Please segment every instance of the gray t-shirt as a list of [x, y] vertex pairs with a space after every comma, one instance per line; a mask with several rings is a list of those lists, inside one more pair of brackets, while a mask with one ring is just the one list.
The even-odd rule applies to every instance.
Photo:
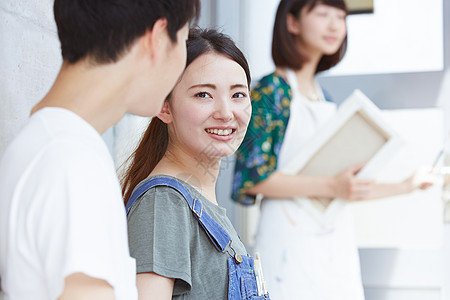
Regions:
[[[219, 252], [212, 243], [190, 209], [186, 201], [180, 193], [169, 187], [159, 186], [150, 189], [135, 202], [128, 215], [128, 227], [130, 254], [136, 259], [137, 273], [153, 272], [162, 276], [175, 279], [172, 299], [228, 299], [228, 272], [227, 259], [231, 256], [226, 252]], [[246, 255], [247, 252], [226, 214], [225, 209], [210, 202], [189, 184], [177, 179], [181, 183], [186, 187], [193, 197], [201, 200], [204, 212], [208, 213], [215, 221], [225, 229], [232, 239], [232, 248], [241, 255]], [[226, 249], [230, 254], [235, 255], [229, 244]], [[148, 180], [157, 176], [152, 176], [138, 185]]]

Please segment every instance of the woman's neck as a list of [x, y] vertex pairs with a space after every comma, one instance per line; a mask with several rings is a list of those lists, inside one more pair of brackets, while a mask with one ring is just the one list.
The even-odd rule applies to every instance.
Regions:
[[[296, 77], [297, 81], [296, 83], [299, 91], [303, 95], [312, 101], [318, 98], [319, 90], [318, 92], [315, 82], [316, 69], [320, 60], [321, 56], [311, 58], [303, 64], [302, 68], [298, 70], [294, 70]], [[277, 68], [276, 72], [280, 74], [286, 79], [287, 77], [283, 68]]]
[[207, 158], [195, 157], [181, 151], [171, 151], [169, 148], [164, 156], [151, 173], [150, 175], [169, 175], [184, 181], [192, 186], [208, 200], [217, 205], [215, 190], [215, 187], [220, 167], [220, 158]]

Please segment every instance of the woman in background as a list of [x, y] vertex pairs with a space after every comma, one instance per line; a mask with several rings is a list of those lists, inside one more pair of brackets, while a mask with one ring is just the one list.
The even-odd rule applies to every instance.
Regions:
[[322, 90], [315, 78], [317, 73], [331, 68], [343, 58], [347, 46], [346, 9], [344, 0], [281, 0], [277, 11], [273, 34], [272, 55], [276, 68], [274, 72], [262, 78], [252, 92], [253, 117], [244, 140], [237, 152], [233, 188], [233, 200], [248, 205], [253, 204], [257, 195], [263, 196], [260, 221], [256, 238], [255, 250], [261, 254], [265, 278], [271, 291], [271, 299], [346, 300], [364, 300], [357, 247], [355, 243], [352, 217], [345, 201], [331, 199], [338, 198], [350, 201], [376, 198], [411, 192], [418, 187], [425, 188], [428, 184], [416, 184], [413, 177], [395, 184], [376, 184], [372, 181], [355, 178], [362, 165], [351, 166], [332, 177], [289, 175], [283, 171], [293, 157], [307, 145], [320, 126], [335, 114], [336, 106]]

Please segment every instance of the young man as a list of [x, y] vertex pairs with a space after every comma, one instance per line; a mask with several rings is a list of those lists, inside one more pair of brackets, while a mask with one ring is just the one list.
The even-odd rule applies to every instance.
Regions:
[[131, 0], [109, 1], [55, 0], [54, 11], [64, 62], [54, 83], [47, 95], [33, 108], [31, 118], [6, 151], [0, 165], [0, 276], [6, 299], [137, 299], [135, 261], [129, 256], [125, 213], [119, 185], [112, 160], [100, 135], [121, 119], [126, 112], [144, 116], [153, 116], [159, 112], [163, 102], [184, 69], [186, 58], [185, 42], [190, 21], [197, 18], [199, 13], [199, 0]]

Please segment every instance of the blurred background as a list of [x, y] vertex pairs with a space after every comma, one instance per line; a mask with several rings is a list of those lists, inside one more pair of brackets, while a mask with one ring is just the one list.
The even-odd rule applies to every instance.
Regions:
[[[436, 156], [445, 144], [450, 122], [450, 0], [376, 0], [370, 1], [354, 0], [348, 2], [354, 13], [348, 16], [348, 49], [345, 59], [335, 68], [319, 77], [321, 84], [339, 104], [357, 87], [379, 107], [384, 118], [406, 140], [406, 147], [391, 160], [379, 176], [385, 180], [398, 180], [418, 167], [434, 163]], [[389, 199], [355, 205], [356, 233], [360, 251], [363, 282], [367, 300], [450, 300], [450, 225], [443, 219], [442, 183], [426, 191]], [[53, 82], [62, 61], [52, 11], [53, 0], [1, 0], [0, 8], [0, 156], [28, 117], [31, 107], [42, 98]], [[218, 28], [232, 37], [248, 57], [254, 82], [274, 68], [270, 53], [273, 21], [279, 0], [202, 0], [202, 13], [199, 26]], [[232, 157], [223, 160], [217, 190], [219, 203], [226, 208], [229, 216], [246, 244], [251, 248], [257, 213], [255, 208], [243, 208], [230, 200], [231, 179], [234, 161]], [[126, 115], [120, 123], [103, 135], [119, 168], [149, 120]]]

